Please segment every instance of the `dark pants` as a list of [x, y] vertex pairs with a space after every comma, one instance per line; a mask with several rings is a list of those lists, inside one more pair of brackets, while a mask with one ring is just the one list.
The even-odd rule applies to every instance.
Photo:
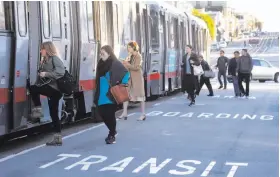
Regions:
[[37, 107], [41, 106], [40, 97], [40, 95], [44, 95], [44, 96], [48, 97], [48, 102], [50, 115], [51, 117], [55, 132], [60, 133], [61, 131], [61, 125], [58, 114], [59, 100], [61, 99], [62, 95], [58, 90], [56, 90], [50, 86], [48, 85], [46, 85], [39, 87], [35, 85], [31, 85], [33, 86], [30, 86], [30, 92], [34, 105]]
[[101, 116], [105, 124], [109, 130], [109, 135], [114, 136], [116, 132], [116, 120], [115, 113], [117, 109], [117, 106], [114, 104], [106, 104], [104, 105], [98, 106], [98, 112], [100, 116]]
[[239, 96], [240, 95], [240, 91], [238, 81], [238, 77], [236, 76], [232, 76], [233, 84], [234, 88], [235, 96]]
[[[250, 74], [248, 73], [239, 73], [238, 76], [238, 81], [240, 92], [246, 95], [247, 96], [249, 96], [249, 88], [250, 78]], [[245, 93], [242, 83], [243, 80], [245, 80], [246, 86], [246, 93]]]
[[207, 86], [209, 93], [209, 94], [213, 95], [213, 91], [212, 86], [210, 82], [210, 78], [205, 77], [201, 76], [200, 81], [199, 89], [195, 92], [198, 94], [199, 94], [201, 89], [202, 89], [203, 85], [205, 84]]
[[[225, 89], [227, 85], [227, 82], [226, 71], [219, 71], [218, 74], [218, 80], [220, 84], [220, 86], [223, 86], [223, 84]], [[221, 76], [223, 76], [224, 84], [222, 82], [221, 80]]]

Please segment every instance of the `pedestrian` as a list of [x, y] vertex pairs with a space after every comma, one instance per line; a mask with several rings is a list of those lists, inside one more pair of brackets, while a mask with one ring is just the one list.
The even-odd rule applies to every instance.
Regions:
[[[139, 52], [139, 48], [138, 44], [134, 41], [130, 41], [127, 46], [127, 50], [130, 56], [126, 59], [128, 60], [123, 61], [124, 66], [127, 68], [130, 73], [130, 77], [129, 84], [128, 88], [129, 88], [130, 101], [137, 102], [141, 102], [141, 111], [142, 113], [138, 120], [138, 121], [142, 121], [146, 120], [145, 107], [145, 95], [144, 82], [142, 68], [142, 57], [140, 53]], [[123, 105], [123, 112], [121, 116], [119, 117], [120, 119], [125, 118], [123, 119], [127, 120], [127, 114], [128, 102], [124, 102]]]
[[[251, 57], [247, 51], [247, 49], [242, 49], [242, 56], [237, 60], [237, 64], [238, 80], [239, 88], [241, 93], [241, 97], [243, 97], [245, 95], [247, 99], [249, 96], [249, 86], [251, 74], [253, 67], [253, 62]], [[246, 93], [244, 90], [242, 83], [243, 80], [245, 80], [246, 86]]]
[[40, 64], [38, 78], [34, 86], [28, 85], [32, 100], [35, 106], [32, 110], [31, 118], [39, 118], [43, 116], [40, 99], [40, 95], [44, 95], [44, 96], [48, 97], [48, 102], [50, 115], [54, 129], [54, 134], [52, 140], [46, 143], [46, 145], [51, 146], [62, 145], [61, 125], [58, 114], [59, 110], [59, 101], [62, 97], [62, 94], [59, 89], [56, 80], [64, 76], [65, 72], [65, 68], [63, 63], [59, 57], [58, 58], [57, 50], [53, 42], [49, 41], [41, 44], [40, 51], [42, 58]]
[[123, 65], [116, 57], [111, 46], [106, 45], [101, 48], [100, 54], [100, 58], [101, 58], [98, 62], [97, 66], [96, 83], [96, 90], [94, 98], [94, 102], [97, 107], [99, 115], [101, 116], [105, 124], [109, 130], [109, 133], [105, 140], [106, 144], [111, 144], [115, 143], [115, 135], [117, 134], [116, 129], [116, 120], [115, 113], [117, 109], [117, 104], [113, 96], [110, 91], [110, 87], [113, 87], [118, 84], [128, 84], [128, 82], [130, 75], [127, 69]]
[[190, 106], [194, 105], [195, 103], [195, 92], [197, 81], [197, 76], [194, 75], [194, 72], [193, 65], [198, 66], [200, 65], [200, 63], [196, 54], [192, 52], [192, 47], [191, 45], [187, 45], [186, 48], [186, 52], [187, 52], [183, 57], [181, 65], [182, 69], [182, 91], [183, 93], [187, 92], [188, 96], [188, 100], [189, 98], [191, 101], [189, 105]]
[[[222, 89], [224, 85], [224, 89], [228, 88], [227, 87], [227, 79], [226, 74], [228, 62], [228, 58], [224, 56], [224, 51], [222, 50], [220, 50], [220, 57], [218, 58], [216, 68], [218, 68], [218, 80], [220, 84], [220, 87], [217, 89]], [[224, 83], [222, 83], [221, 78], [222, 75], [223, 77]]]
[[239, 51], [235, 51], [234, 54], [234, 58], [230, 59], [228, 69], [228, 75], [231, 79], [232, 78], [234, 89], [235, 97], [238, 98], [236, 97], [240, 96], [239, 84], [238, 84], [237, 67], [237, 62], [239, 61], [237, 61], [240, 56], [240, 55]]
[[246, 39], [244, 42], [244, 47], [245, 49], [247, 42], [246, 44]]
[[[205, 74], [203, 74], [200, 78], [200, 82], [198, 90], [196, 91], [196, 95], [199, 95], [200, 91], [205, 83], [206, 87], [207, 86], [209, 93], [207, 96], [214, 96], [213, 90], [212, 87], [210, 80], [210, 78], [205, 76]], [[211, 71], [211, 69], [207, 61], [205, 61], [203, 55], [201, 54], [200, 53], [199, 58], [200, 62], [203, 69], [203, 71]]]

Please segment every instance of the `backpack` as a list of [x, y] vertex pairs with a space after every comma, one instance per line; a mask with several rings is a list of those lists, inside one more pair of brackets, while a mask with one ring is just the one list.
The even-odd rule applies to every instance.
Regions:
[[[69, 95], [73, 93], [75, 88], [75, 82], [74, 78], [66, 69], [65, 67], [65, 72], [64, 76], [56, 80], [57, 82], [58, 87], [61, 93], [67, 94]], [[53, 68], [55, 68], [55, 66], [53, 62], [53, 58], [52, 60]]]

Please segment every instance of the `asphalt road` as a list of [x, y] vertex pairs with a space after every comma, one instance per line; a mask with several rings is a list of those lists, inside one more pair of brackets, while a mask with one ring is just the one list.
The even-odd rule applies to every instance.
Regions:
[[[64, 138], [64, 145], [60, 147], [47, 147], [42, 144], [49, 138], [49, 134], [26, 138], [10, 142], [0, 149], [0, 177], [48, 177], [52, 176], [69, 177], [107, 177], [111, 176], [118, 177], [146, 177], [153, 176], [157, 177], [186, 176], [196, 177], [201, 176], [226, 177], [278, 177], [278, 168], [279, 138], [278, 134], [279, 96], [278, 84], [272, 82], [260, 83], [251, 82], [251, 95], [249, 99], [233, 98], [233, 90], [230, 83], [227, 90], [216, 90], [214, 85], [215, 97], [206, 97], [207, 91], [204, 87], [194, 107], [189, 107], [185, 96], [180, 93], [151, 102], [147, 102], [147, 120], [143, 122], [136, 121], [139, 115], [139, 107], [128, 110], [130, 115], [127, 121], [119, 120], [117, 128], [119, 134], [116, 138], [117, 143], [112, 145], [106, 145], [104, 139], [107, 134], [107, 128], [102, 124], [94, 124], [86, 122], [82, 122], [78, 125], [63, 130]], [[273, 42], [273, 46], [258, 54], [263, 57], [277, 63], [280, 55], [275, 55], [279, 47], [278, 42]], [[238, 42], [228, 49], [233, 50], [239, 49]]]

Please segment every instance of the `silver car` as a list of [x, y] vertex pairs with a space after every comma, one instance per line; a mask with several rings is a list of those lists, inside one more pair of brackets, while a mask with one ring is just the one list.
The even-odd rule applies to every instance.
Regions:
[[263, 82], [272, 80], [277, 83], [279, 82], [279, 68], [278, 68], [274, 66], [269, 62], [263, 59], [253, 57], [253, 67], [251, 79], [254, 80], [259, 80], [259, 82]]

